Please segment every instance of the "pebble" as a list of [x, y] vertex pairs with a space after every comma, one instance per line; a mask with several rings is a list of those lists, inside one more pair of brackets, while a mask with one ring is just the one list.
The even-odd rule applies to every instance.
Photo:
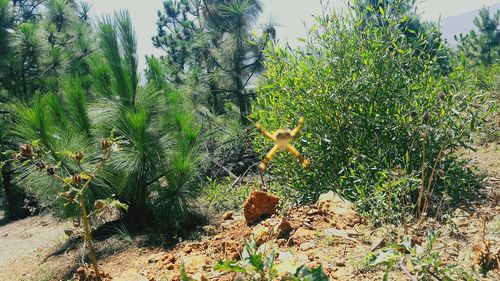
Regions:
[[303, 251], [306, 251], [315, 247], [316, 247], [316, 244], [313, 242], [305, 242], [300, 245], [300, 249]]

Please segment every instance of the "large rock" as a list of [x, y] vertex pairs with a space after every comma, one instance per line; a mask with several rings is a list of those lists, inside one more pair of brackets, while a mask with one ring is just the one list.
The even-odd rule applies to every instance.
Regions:
[[262, 218], [266, 216], [270, 216], [276, 212], [276, 207], [280, 198], [262, 191], [253, 191], [249, 197], [244, 203], [244, 216], [247, 223], [249, 225], [255, 224], [257, 222]]
[[351, 202], [342, 198], [337, 194], [332, 191], [321, 195], [320, 196], [316, 204], [317, 209], [323, 212], [329, 212], [334, 213], [340, 215], [355, 215], [354, 206]]

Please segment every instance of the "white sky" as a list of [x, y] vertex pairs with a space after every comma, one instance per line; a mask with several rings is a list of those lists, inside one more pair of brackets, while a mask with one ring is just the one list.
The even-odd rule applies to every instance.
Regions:
[[[124, 9], [128, 10], [131, 16], [137, 36], [139, 57], [140, 61], [140, 68], [144, 69], [144, 56], [147, 54], [161, 55], [161, 51], [153, 47], [151, 38], [156, 32], [156, 27], [157, 11], [163, 8], [163, 0], [88, 0], [92, 5], [91, 15], [95, 17], [105, 13], [112, 13], [116, 11]], [[311, 15], [319, 15], [322, 11], [322, 7], [319, 0], [262, 0], [264, 7], [264, 12], [260, 20], [261, 22], [268, 21], [272, 16], [279, 25], [277, 31], [281, 42], [286, 41], [290, 41], [291, 46], [295, 45], [296, 39], [305, 35], [306, 29], [303, 24], [309, 27], [314, 24], [314, 20]], [[440, 18], [444, 18], [456, 15], [500, 2], [500, 0], [417, 0], [417, 6], [424, 19], [436, 21]], [[345, 0], [324, 0], [336, 9], [340, 9], [345, 6]]]

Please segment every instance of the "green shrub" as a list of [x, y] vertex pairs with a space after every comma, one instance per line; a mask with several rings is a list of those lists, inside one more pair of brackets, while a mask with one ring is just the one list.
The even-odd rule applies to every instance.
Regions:
[[[361, 210], [386, 214], [390, 209], [389, 220], [402, 220], [403, 210], [415, 210], [415, 205], [420, 201], [419, 212], [427, 211], [424, 205], [436, 207], [440, 201], [439, 195], [445, 192], [454, 199], [464, 197], [463, 189], [477, 185], [453, 157], [453, 152], [470, 141], [471, 135], [480, 121], [477, 110], [482, 101], [480, 96], [467, 92], [463, 86], [469, 77], [459, 65], [446, 77], [437, 63], [438, 57], [429, 53], [416, 52], [420, 44], [425, 44], [424, 35], [408, 40], [403, 33], [412, 31], [402, 25], [409, 15], [397, 16], [382, 12], [383, 23], [362, 20], [365, 14], [357, 11], [346, 15], [333, 14], [317, 17], [317, 24], [310, 30], [301, 49], [293, 51], [276, 47], [268, 51], [267, 69], [261, 78], [258, 97], [253, 105], [253, 120], [260, 122], [264, 128], [271, 130], [295, 124], [299, 115], [304, 115], [306, 122], [302, 132], [295, 141], [298, 149], [312, 160], [309, 170], [302, 170], [296, 160], [286, 153], [279, 154], [268, 168], [268, 173], [281, 184], [292, 186], [302, 194], [302, 201], [313, 200], [321, 193], [332, 189], [358, 202]], [[265, 155], [270, 145], [260, 136], [255, 138], [254, 145], [259, 155]]]

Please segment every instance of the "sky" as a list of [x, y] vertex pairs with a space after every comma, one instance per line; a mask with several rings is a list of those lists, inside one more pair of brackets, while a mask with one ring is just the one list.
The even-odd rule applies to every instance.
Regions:
[[[110, 14], [116, 11], [123, 10], [128, 10], [131, 16], [137, 37], [140, 69], [145, 69], [144, 55], [148, 54], [161, 55], [161, 51], [155, 48], [152, 44], [151, 37], [155, 35], [156, 31], [156, 27], [157, 11], [163, 8], [163, 0], [87, 0], [92, 4], [91, 17], [98, 18], [103, 14]], [[313, 15], [321, 14], [322, 10], [321, 0], [262, 0], [264, 7], [264, 11], [260, 18], [259, 22], [266, 22], [272, 18], [278, 25], [277, 31], [278, 37], [281, 42], [288, 41], [292, 47], [297, 44], [297, 38], [305, 36], [307, 28], [304, 26], [311, 27], [315, 22]], [[443, 18], [454, 16], [500, 2], [500, 0], [417, 0], [417, 7], [423, 19], [428, 20], [436, 21]], [[338, 10], [346, 7], [345, 0], [323, 0], [324, 4], [328, 2], [330, 6]]]

